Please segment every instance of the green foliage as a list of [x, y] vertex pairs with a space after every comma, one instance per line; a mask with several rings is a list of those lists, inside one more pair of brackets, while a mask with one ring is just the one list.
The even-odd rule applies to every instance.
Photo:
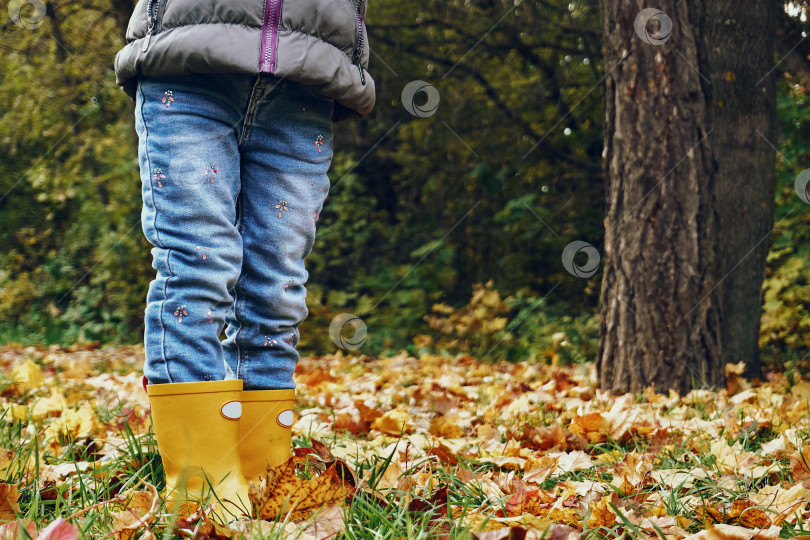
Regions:
[[768, 257], [767, 276], [764, 285], [764, 305], [761, 326], [760, 342], [772, 363], [790, 363], [793, 368], [797, 362], [807, 371], [806, 361], [810, 350], [810, 254], [810, 216], [807, 204], [798, 197], [795, 188], [795, 177], [810, 164], [810, 100], [806, 89], [798, 84], [790, 86], [784, 82], [778, 104], [780, 125], [783, 138], [780, 142], [777, 169], [776, 211], [773, 244]]
[[[601, 123], [599, 15], [595, 7], [553, 1], [546, 6], [432, 2], [412, 6], [392, 1], [375, 4], [369, 27], [378, 92], [377, 109], [365, 122], [338, 130], [339, 147], [357, 157], [333, 165], [333, 188], [320, 220], [317, 243], [310, 259], [310, 319], [302, 326], [302, 346], [323, 352], [335, 349], [325, 330], [334, 315], [349, 311], [365, 320], [369, 336], [361, 351], [372, 354], [403, 347], [416, 351], [426, 336], [442, 336], [425, 321], [435, 303], [463, 309], [475, 284], [493, 280], [492, 288], [511, 300], [503, 317], [519, 326], [463, 344], [471, 354], [486, 355], [488, 346], [507, 336], [491, 356], [514, 359], [538, 356], [551, 345], [549, 336], [580, 319], [592, 320], [596, 310], [599, 276], [586, 281], [566, 274], [559, 258], [565, 245], [576, 238], [599, 243], [603, 213], [601, 174]], [[409, 115], [401, 105], [401, 90], [411, 80], [425, 80], [437, 88], [442, 99], [436, 115], [423, 119]], [[475, 48], [476, 39], [500, 19], [501, 23]], [[541, 308], [533, 304], [555, 287]], [[571, 24], [580, 28], [576, 34], [563, 29]]]
[[[378, 96], [376, 111], [362, 121], [337, 124], [331, 193], [320, 217], [316, 247], [308, 260], [310, 317], [302, 327], [302, 351], [318, 353], [335, 350], [327, 329], [335, 315], [348, 311], [361, 317], [369, 329], [363, 352], [374, 354], [406, 348], [457, 346], [470, 354], [510, 359], [537, 358], [578, 361], [594, 353], [600, 273], [586, 281], [565, 273], [559, 258], [565, 245], [576, 239], [600, 245], [603, 232], [601, 15], [596, 4], [557, 0], [539, 3], [426, 1], [415, 4], [380, 0], [369, 9], [369, 38]], [[131, 103], [115, 84], [112, 68], [132, 6], [108, 0], [54, 0], [38, 28], [25, 29], [6, 19], [0, 39], [0, 217], [0, 341], [67, 344], [78, 341], [136, 342], [141, 340], [146, 289], [153, 275], [149, 247], [140, 230], [140, 188]], [[762, 343], [776, 359], [799, 359], [809, 347], [807, 206], [795, 197], [792, 181], [807, 164], [809, 110], [804, 87], [780, 87], [781, 152], [775, 240], [766, 283]], [[428, 322], [438, 304], [466, 313], [475, 284], [490, 282], [503, 302], [491, 316], [506, 321], [503, 327], [477, 336], [443, 332]], [[412, 80], [428, 81], [442, 97], [435, 116], [412, 117], [401, 104], [401, 90]]]
[[22, 28], [9, 21], [3, 29], [1, 45], [5, 53], [0, 78], [0, 185], [0, 269], [0, 339], [28, 342], [71, 342], [84, 340], [131, 341], [137, 339], [149, 270], [146, 245], [139, 230], [139, 187], [130, 102], [114, 83], [111, 54], [123, 43], [111, 3], [101, 0], [84, 2], [48, 2], [47, 14], [36, 28]]
[[[594, 348], [598, 334], [598, 320], [594, 314], [584, 314], [575, 318], [564, 314], [558, 306], [549, 306], [544, 298], [531, 295], [527, 290], [518, 291], [516, 295], [502, 299], [489, 281], [486, 285], [476, 284], [470, 303], [458, 309], [442, 304], [435, 304], [432, 308], [433, 313], [424, 317], [432, 329], [440, 332], [434, 348], [443, 353], [459, 351], [470, 354], [479, 359], [490, 361], [503, 361], [538, 360], [555, 364], [581, 362], [593, 358], [596, 352]], [[429, 343], [428, 336], [421, 336], [417, 343]]]

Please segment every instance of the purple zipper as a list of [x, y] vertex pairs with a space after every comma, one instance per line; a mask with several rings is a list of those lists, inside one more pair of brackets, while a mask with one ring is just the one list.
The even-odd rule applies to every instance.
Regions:
[[262, 29], [262, 38], [261, 43], [262, 51], [262, 55], [259, 67], [259, 71], [263, 73], [274, 73], [276, 69], [277, 53], [277, 38], [281, 7], [281, 0], [265, 0], [265, 11]]
[[352, 63], [357, 65], [361, 80], [362, 85], [366, 84], [365, 74], [361, 65], [361, 59], [364, 47], [363, 22], [363, 15], [362, 10], [363, 4], [363, 0], [358, 0], [356, 7], [357, 31], [357, 45], [353, 54]]

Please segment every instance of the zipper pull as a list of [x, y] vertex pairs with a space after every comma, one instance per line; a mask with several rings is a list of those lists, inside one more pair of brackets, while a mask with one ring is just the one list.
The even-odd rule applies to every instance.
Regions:
[[150, 19], [146, 35], [145, 34], [145, 39], [142, 48], [142, 52], [146, 52], [147, 49], [149, 45], [153, 30], [154, 24], [151, 19]]

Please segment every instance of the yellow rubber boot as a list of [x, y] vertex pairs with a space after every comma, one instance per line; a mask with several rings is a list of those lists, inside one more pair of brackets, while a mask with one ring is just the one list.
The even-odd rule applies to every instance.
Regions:
[[243, 391], [241, 397], [243, 408], [240, 424], [239, 447], [242, 469], [246, 482], [252, 481], [258, 486], [258, 478], [265, 473], [267, 466], [278, 466], [287, 461], [291, 454], [291, 427], [293, 423], [293, 408], [295, 397], [295, 390], [265, 390]]
[[225, 523], [251, 511], [247, 487], [241, 467], [238, 449], [242, 385], [242, 380], [227, 380], [151, 385], [147, 386], [158, 449], [162, 459], [166, 478], [167, 511], [190, 515], [201, 502], [208, 504], [217, 502], [213, 514]]

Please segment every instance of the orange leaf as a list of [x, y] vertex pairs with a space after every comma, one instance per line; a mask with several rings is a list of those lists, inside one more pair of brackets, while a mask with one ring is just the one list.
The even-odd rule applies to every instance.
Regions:
[[573, 433], [582, 436], [592, 443], [596, 443], [605, 442], [610, 431], [610, 427], [608, 421], [603, 417], [601, 413], [596, 412], [574, 417], [569, 429]]
[[458, 438], [462, 437], [463, 433], [457, 422], [457, 418], [455, 419], [445, 416], [438, 416], [430, 420], [430, 425], [429, 432], [437, 437], [450, 438]]
[[614, 465], [614, 479], [613, 484], [626, 494], [637, 492], [648, 483], [652, 481], [651, 473], [653, 469], [652, 458], [652, 454], [640, 454], [633, 452], [625, 455], [624, 459]]
[[254, 511], [260, 518], [272, 520], [290, 514], [289, 519], [293, 521], [306, 518], [318, 508], [337, 501], [350, 499], [355, 491], [355, 480], [347, 465], [340, 461], [332, 463], [323, 474], [312, 477], [308, 480], [300, 479], [296, 474], [296, 465], [305, 461], [294, 456], [281, 466], [268, 468], [258, 487], [252, 484], [249, 489], [249, 497], [253, 505]]
[[751, 528], [765, 528], [771, 526], [771, 520], [766, 513], [761, 508], [751, 507], [744, 510], [740, 515], [739, 519], [740, 525]]
[[436, 456], [441, 462], [449, 464], [454, 465], [458, 463], [458, 459], [447, 446], [440, 444], [436, 447], [429, 449], [427, 454]]
[[19, 496], [18, 488], [17, 484], [0, 484], [0, 521], [11, 521], [15, 519], [16, 514], [20, 512], [20, 509], [17, 503]]
[[132, 493], [125, 505], [128, 509], [112, 514], [113, 522], [114, 536], [115, 540], [129, 540], [135, 537], [136, 532], [156, 519], [154, 515], [158, 505], [159, 497], [156, 488], [150, 484], [143, 482], [149, 491], [137, 491]]
[[616, 523], [616, 514], [609, 508], [610, 497], [604, 497], [597, 502], [589, 504], [591, 513], [587, 523], [588, 528], [610, 527]]
[[810, 445], [806, 445], [799, 451], [797, 450], [793, 455], [789, 456], [790, 467], [794, 478], [797, 482], [810, 478]]
[[385, 413], [371, 424], [371, 427], [389, 435], [398, 436], [408, 431], [407, 425], [409, 418], [409, 416], [407, 412], [395, 409]]

